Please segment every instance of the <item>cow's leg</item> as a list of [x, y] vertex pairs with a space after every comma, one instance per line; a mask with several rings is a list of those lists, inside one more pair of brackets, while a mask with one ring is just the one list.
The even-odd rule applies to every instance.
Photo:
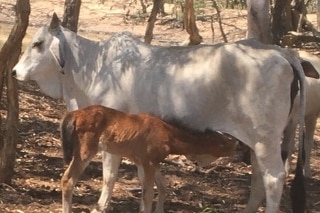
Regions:
[[317, 119], [317, 115], [310, 115], [312, 116], [308, 116], [305, 120], [305, 133], [306, 131], [304, 147], [305, 149], [305, 159], [304, 168], [305, 176], [307, 177], [311, 177], [311, 173], [310, 164], [311, 153], [314, 141], [313, 138], [316, 126]]
[[251, 148], [251, 154], [250, 152], [252, 169], [251, 182], [251, 189], [249, 201], [244, 211], [244, 213], [255, 213], [262, 202], [265, 198], [265, 191], [262, 177], [258, 163], [254, 152]]
[[115, 183], [118, 176], [118, 171], [121, 161], [121, 156], [111, 154], [104, 151], [102, 153], [103, 173], [103, 185], [102, 190], [96, 209], [95, 209], [91, 212], [94, 213], [106, 212], [109, 206], [109, 204], [114, 186]]
[[[158, 193], [158, 198], [156, 208], [154, 212], [157, 213], [164, 213], [164, 206], [166, 191], [166, 181], [159, 168], [157, 168], [155, 172], [155, 182], [157, 187]], [[141, 183], [143, 183], [145, 178], [144, 170], [142, 166], [137, 165], [138, 169], [138, 176]], [[144, 204], [144, 202], [141, 202], [140, 205], [140, 211], [144, 210], [145, 209]]]
[[283, 190], [283, 187], [285, 179], [285, 173], [284, 168], [280, 155], [280, 147], [279, 149], [279, 155], [276, 155], [272, 157], [273, 159], [269, 161], [269, 159], [265, 159], [262, 161], [260, 161], [261, 167], [266, 166], [264, 170], [263, 169], [264, 176], [263, 174], [263, 179], [266, 190], [266, 211], [264, 212], [269, 213], [278, 212], [282, 194]]
[[[254, 166], [260, 168], [262, 178], [266, 192], [266, 208], [265, 213], [271, 213], [278, 212], [285, 178], [284, 168], [281, 157], [280, 140], [281, 137], [271, 137], [271, 134], [269, 134], [268, 137], [275, 140], [264, 140], [264, 142], [257, 142], [254, 148], [256, 159], [258, 166]], [[264, 197], [260, 191], [256, 198], [260, 200]], [[254, 186], [260, 188], [261, 190], [260, 186]], [[257, 141], [263, 141], [262, 139]]]
[[153, 212], [158, 213], [164, 213], [164, 204], [166, 197], [166, 182], [165, 178], [161, 173], [160, 169], [158, 167], [156, 171], [155, 182], [157, 187], [158, 193], [158, 199], [155, 211]]
[[281, 150], [282, 160], [284, 161], [285, 167], [285, 171], [287, 176], [289, 175], [291, 168], [291, 156], [294, 150], [295, 142], [294, 137], [295, 139], [295, 135], [297, 124], [297, 123], [296, 119], [291, 119], [286, 127], [284, 131], [283, 138], [283, 140], [281, 144]]
[[84, 170], [88, 165], [92, 158], [91, 156], [90, 159], [83, 161], [78, 158], [72, 160], [69, 166], [66, 170], [62, 178], [61, 179], [62, 199], [62, 212], [65, 213], [72, 213], [72, 199], [73, 195], [74, 187], [76, 184], [80, 175], [82, 174]]

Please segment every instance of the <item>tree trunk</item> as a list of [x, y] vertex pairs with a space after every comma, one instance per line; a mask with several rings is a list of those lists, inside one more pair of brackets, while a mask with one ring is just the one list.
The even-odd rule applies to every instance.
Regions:
[[81, 0], [65, 0], [64, 11], [62, 26], [67, 28], [74, 32], [77, 32], [78, 26], [79, 15], [80, 13]]
[[[291, 2], [292, 10], [292, 20], [294, 28], [294, 30], [298, 32], [302, 32], [302, 28], [305, 28], [307, 20], [306, 16], [307, 12], [305, 2], [304, 4], [304, 0], [294, 0]], [[309, 30], [311, 30], [310, 28]]]
[[247, 38], [253, 38], [258, 40], [264, 43], [270, 43], [271, 41], [270, 25], [269, 14], [269, 1], [267, 0], [248, 0], [247, 3], [248, 16], [247, 17]]
[[167, 14], [164, 7], [164, 2], [165, 4], [164, 0], [160, 0], [159, 11], [160, 15], [162, 16], [166, 16]]
[[184, 17], [184, 25], [186, 29], [188, 34], [190, 35], [189, 40], [189, 45], [195, 45], [200, 44], [203, 40], [203, 39], [200, 35], [198, 29], [196, 25], [195, 14], [194, 16], [193, 0], [185, 0]]
[[320, 0], [317, 0], [317, 30], [320, 31]]
[[[217, 15], [219, 26], [221, 33], [222, 36], [225, 43], [229, 42], [228, 41], [225, 33], [224, 32], [222, 25], [221, 12], [221, 11], [216, 2], [216, 0], [213, 0], [213, 6], [216, 10], [217, 11]], [[210, 18], [212, 19], [211, 22], [211, 27], [213, 33], [214, 31], [213, 26], [212, 22], [213, 24], [213, 16]], [[214, 42], [214, 41], [215, 40], [211, 41]]]
[[142, 9], [142, 13], [145, 14], [147, 13], [147, 8], [144, 2], [142, 1], [144, 0], [140, 0], [140, 2]]
[[154, 0], [153, 3], [153, 7], [150, 16], [148, 20], [148, 22], [144, 38], [144, 41], [149, 44], [150, 44], [153, 38], [153, 32], [154, 26], [156, 19], [158, 11], [159, 11], [160, 5], [162, 1], [160, 0]]
[[291, 12], [290, 1], [286, 0], [275, 0], [275, 4], [274, 9], [272, 16], [272, 39], [274, 44], [280, 44], [280, 41], [284, 34], [289, 31], [293, 29], [292, 24]]
[[280, 44], [280, 42], [286, 34], [290, 31], [302, 32], [303, 31], [314, 31], [314, 28], [311, 23], [307, 20], [306, 13], [307, 13], [305, 4], [303, 0], [276, 0], [275, 3], [274, 11], [272, 15], [272, 26], [273, 44]]
[[19, 109], [18, 104], [18, 96], [17, 91], [16, 80], [11, 77], [11, 71], [13, 67], [17, 62], [21, 51], [22, 41], [25, 35], [27, 27], [28, 27], [30, 10], [30, 4], [29, 0], [17, 0], [16, 5], [16, 21], [14, 26], [6, 42], [2, 48], [0, 52], [0, 72], [2, 75], [6, 75], [7, 85], [8, 109], [7, 120], [4, 131], [1, 129], [0, 137], [4, 137], [0, 139], [0, 183], [10, 183], [13, 175], [14, 169], [16, 146], [18, 138], [18, 113]]

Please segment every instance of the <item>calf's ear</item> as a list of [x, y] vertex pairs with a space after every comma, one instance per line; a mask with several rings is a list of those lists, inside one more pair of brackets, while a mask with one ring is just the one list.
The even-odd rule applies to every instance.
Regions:
[[56, 13], [54, 12], [51, 20], [49, 28], [52, 30], [54, 30], [58, 28], [60, 26], [61, 22], [58, 17]]
[[317, 79], [319, 79], [319, 74], [318, 72], [310, 62], [305, 60], [302, 60], [301, 63], [302, 66], [305, 74], [305, 76]]

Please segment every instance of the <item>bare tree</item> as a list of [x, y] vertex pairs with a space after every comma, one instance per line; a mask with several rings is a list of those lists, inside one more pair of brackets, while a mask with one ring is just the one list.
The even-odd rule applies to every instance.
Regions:
[[307, 13], [306, 5], [304, 0], [276, 0], [272, 16], [272, 27], [273, 43], [278, 44], [285, 46], [299, 45], [303, 43], [314, 42], [319, 43], [319, 33], [312, 23], [308, 20], [306, 15]]
[[317, 0], [317, 30], [320, 31], [320, 0]]
[[[217, 4], [216, 0], [211, 1], [213, 2], [213, 8], [215, 8], [217, 12], [217, 17], [221, 34], [225, 43], [229, 42], [228, 41], [225, 33], [224, 32], [222, 25], [221, 11]], [[212, 42], [214, 42], [214, 33], [213, 20], [213, 16], [211, 16], [211, 25], [212, 35], [213, 33], [212, 37], [212, 39], [213, 37]]]
[[160, 5], [162, 2], [162, 0], [154, 0], [153, 3], [153, 7], [150, 16], [148, 20], [147, 28], [146, 29], [145, 36], [144, 38], [145, 42], [150, 44], [153, 37], [153, 32], [154, 26], [158, 12], [159, 12]]
[[[247, 0], [248, 10], [248, 21], [247, 25], [248, 27], [247, 38], [254, 38], [265, 43], [271, 42], [275, 44], [286, 46], [308, 42], [319, 42], [319, 37], [315, 36], [320, 34], [308, 19], [307, 21], [307, 12], [304, 0], [274, 0], [274, 6], [271, 11], [271, 17], [269, 14], [269, 0]], [[269, 20], [271, 18], [271, 26]]]
[[[18, 101], [17, 85], [16, 80], [11, 77], [11, 71], [13, 67], [17, 62], [21, 51], [22, 41], [25, 35], [27, 27], [28, 27], [30, 10], [30, 4], [29, 0], [17, 0], [15, 8], [16, 10], [16, 19], [15, 24], [6, 42], [2, 48], [0, 52], [0, 73], [1, 81], [6, 78], [7, 92], [7, 108], [8, 110], [6, 123], [2, 129], [1, 127], [0, 138], [0, 183], [10, 183], [14, 172], [14, 164], [16, 156], [16, 146], [18, 139], [18, 114], [19, 110]], [[3, 86], [3, 83], [0, 85]], [[1, 92], [0, 96], [2, 96]]]
[[280, 41], [283, 35], [290, 30], [294, 29], [293, 28], [291, 20], [290, 1], [288, 0], [275, 0], [273, 12], [272, 17], [272, 30], [271, 28], [272, 34], [272, 39], [274, 44], [279, 44]]
[[147, 12], [147, 8], [143, 0], [140, 0], [140, 2], [142, 9], [142, 13], [146, 14]]
[[81, 0], [65, 0], [64, 11], [62, 26], [63, 26], [69, 29], [74, 32], [77, 32], [78, 27], [79, 13], [80, 15]]
[[[196, 45], [201, 43], [203, 39], [202, 38], [199, 33], [198, 29], [196, 25], [196, 20], [194, 12], [193, 4], [193, 0], [185, 0], [185, 4], [183, 12], [184, 14], [184, 25], [187, 32], [190, 35], [189, 40], [189, 45]], [[153, 37], [153, 30], [157, 15], [163, 2], [162, 0], [154, 0], [153, 3], [153, 7], [150, 16], [148, 20], [148, 24], [146, 30], [144, 39], [146, 43], [151, 43], [151, 41]]]
[[203, 39], [200, 35], [198, 29], [196, 25], [196, 20], [193, 5], [193, 0], [185, 0], [184, 15], [184, 25], [188, 34], [190, 35], [189, 38], [189, 45], [195, 45], [200, 44], [203, 40]]

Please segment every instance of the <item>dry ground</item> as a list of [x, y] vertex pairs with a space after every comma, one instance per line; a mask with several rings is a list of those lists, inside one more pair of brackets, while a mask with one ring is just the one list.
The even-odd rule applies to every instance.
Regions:
[[[66, 167], [63, 163], [58, 130], [59, 120], [66, 110], [63, 102], [44, 96], [35, 84], [19, 82], [20, 126], [19, 132], [21, 139], [18, 146], [15, 174], [11, 185], [0, 185], [0, 212], [29, 213], [42, 213], [61, 212], [61, 191], [59, 185], [60, 178]], [[227, 158], [217, 161], [208, 169], [195, 169], [192, 163], [179, 156], [171, 156], [172, 163], [164, 163], [161, 168], [167, 179], [168, 185], [167, 201], [165, 207], [165, 212], [221, 212], [225, 213], [238, 212], [243, 209], [248, 199], [250, 182], [250, 166]], [[134, 3], [118, 3], [109, 1], [104, 5], [98, 4], [98, 0], [83, 0], [80, 16], [79, 33], [87, 37], [98, 40], [109, 37], [112, 33], [127, 30], [142, 38], [144, 34], [147, 19], [143, 14], [139, 14], [140, 6]], [[135, 166], [126, 160], [121, 164], [119, 178], [116, 184], [112, 200], [112, 212], [138, 212], [140, 192]], [[87, 169], [76, 188], [74, 199], [74, 212], [89, 212], [94, 206], [99, 196], [101, 186], [102, 174], [100, 157], [98, 156]], [[28, 41], [38, 27], [48, 20], [53, 11], [62, 17], [63, 0], [31, 0], [32, 9], [30, 19], [30, 24], [24, 44]], [[153, 44], [165, 45], [181, 44], [189, 36], [178, 27], [181, 23], [173, 20], [170, 15], [158, 19], [155, 27]], [[312, 163], [313, 175], [311, 179], [306, 180], [308, 195], [308, 208], [310, 212], [320, 212], [320, 170], [319, 161], [320, 151], [319, 147], [320, 133], [318, 127], [315, 139], [316, 143], [312, 155]], [[240, 39], [245, 36], [246, 11], [240, 10], [222, 10], [223, 26], [229, 41]], [[12, 26], [14, 14], [12, 8], [15, 1], [3, 0], [0, 3], [0, 44], [6, 40]], [[207, 43], [212, 42], [212, 32], [210, 26], [210, 19], [204, 16], [203, 20], [197, 23], [201, 34]], [[292, 177], [290, 177], [285, 185], [283, 198], [281, 204], [281, 212], [290, 212], [289, 186]], [[215, 42], [222, 41], [220, 31], [215, 21]], [[0, 105], [0, 112], [5, 115], [6, 105], [3, 100]], [[203, 14], [210, 15], [216, 11], [206, 10]], [[130, 17], [125, 17], [129, 10]], [[263, 207], [258, 211], [263, 213]]]

